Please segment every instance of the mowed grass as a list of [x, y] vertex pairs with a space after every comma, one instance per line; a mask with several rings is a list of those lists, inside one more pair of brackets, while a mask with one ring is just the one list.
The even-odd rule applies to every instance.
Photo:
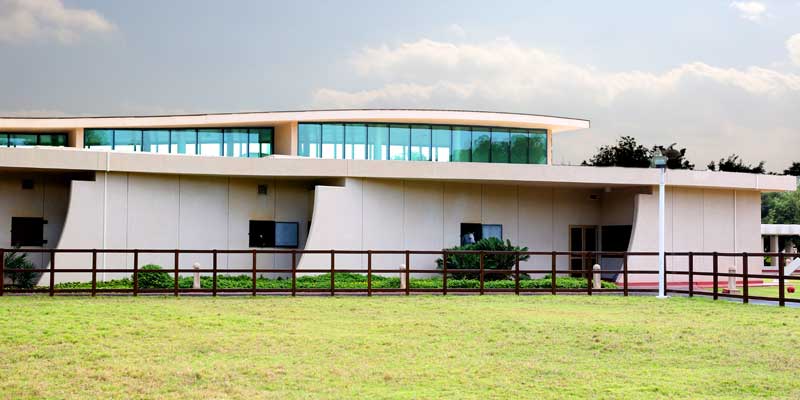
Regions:
[[449, 398], [460, 399], [517, 398], [559, 399], [572, 398], [603, 398], [626, 399], [673, 398], [689, 399], [800, 398], [800, 309], [747, 305], [704, 299], [601, 296], [495, 296], [297, 297], [172, 298], [168, 297], [0, 297], [0, 397], [8, 399], [42, 398], [193, 399], [259, 398]]

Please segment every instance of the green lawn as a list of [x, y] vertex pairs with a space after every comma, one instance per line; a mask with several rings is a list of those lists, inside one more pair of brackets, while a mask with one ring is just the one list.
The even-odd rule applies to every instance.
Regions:
[[295, 297], [174, 298], [168, 297], [0, 297], [0, 397], [8, 399], [38, 398], [199, 399], [250, 398], [472, 398], [546, 398], [683, 399], [800, 398], [800, 309], [747, 305], [704, 299], [601, 296], [492, 296]]

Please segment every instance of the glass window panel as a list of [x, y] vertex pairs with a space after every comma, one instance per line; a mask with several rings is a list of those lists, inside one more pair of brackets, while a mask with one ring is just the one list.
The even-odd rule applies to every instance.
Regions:
[[9, 145], [9, 135], [0, 133], [0, 147], [8, 147]]
[[511, 129], [510, 146], [510, 163], [519, 163], [523, 164], [528, 162], [528, 131]]
[[434, 126], [432, 129], [432, 141], [433, 161], [442, 162], [450, 162], [451, 132], [451, 127]]
[[193, 129], [183, 129], [179, 130], [171, 130], [171, 135], [170, 152], [174, 154], [197, 154], [197, 132]]
[[163, 154], [169, 153], [170, 133], [168, 130], [144, 130], [143, 133], [142, 148], [144, 152], [162, 153]]
[[388, 155], [389, 129], [387, 125], [371, 124], [368, 127], [368, 159], [373, 160], [386, 160]]
[[496, 238], [502, 240], [503, 238], [502, 225], [498, 224], [486, 224], [482, 226], [482, 238]]
[[37, 135], [33, 134], [9, 134], [9, 140], [10, 146], [15, 147], [20, 147], [37, 146]]
[[508, 163], [510, 158], [510, 132], [506, 129], [492, 129], [491, 136], [491, 162], [496, 163]]
[[[261, 128], [255, 130], [257, 132], [258, 136], [259, 150], [258, 148], [259, 157], [265, 157], [273, 154], [272, 149], [273, 144], [274, 132], [272, 128]], [[254, 130], [251, 130], [252, 133]]]
[[322, 124], [322, 158], [329, 159], [344, 159], [344, 124]]
[[247, 152], [246, 157], [253, 158], [260, 158], [260, 152], [259, 135], [255, 130], [251, 129], [248, 134], [248, 141]]
[[87, 148], [103, 150], [112, 150], [113, 130], [93, 129], [85, 129], [84, 134], [84, 147]]
[[347, 124], [345, 127], [345, 158], [348, 159], [361, 160], [366, 159], [367, 139], [367, 127], [363, 124]]
[[431, 126], [415, 125], [411, 127], [411, 141], [410, 158], [414, 161], [430, 161], [431, 159], [430, 155], [431, 151]]
[[224, 152], [225, 156], [232, 157], [247, 157], [248, 151], [248, 137], [249, 129], [224, 129], [224, 145], [225, 147]]
[[206, 156], [223, 156], [223, 134], [221, 129], [199, 129], [197, 134], [198, 136], [198, 140], [199, 154]]
[[44, 146], [64, 147], [67, 143], [67, 136], [63, 134], [41, 134], [38, 139], [39, 141], [39, 145]]
[[472, 162], [489, 162], [490, 158], [490, 133], [488, 128], [472, 128]]
[[298, 247], [298, 223], [294, 222], [275, 222], [275, 247]]
[[452, 127], [452, 161], [457, 162], [467, 162], [471, 161], [471, 130], [467, 127]]
[[531, 132], [529, 138], [529, 163], [534, 164], [547, 164], [547, 136], [546, 131], [536, 130]]
[[410, 127], [406, 125], [390, 125], [390, 160], [409, 160], [410, 138]]
[[299, 124], [298, 129], [298, 155], [311, 158], [317, 158], [321, 157], [320, 147], [321, 137], [321, 124]]
[[114, 150], [124, 152], [137, 152], [142, 151], [142, 131], [138, 130], [114, 130]]

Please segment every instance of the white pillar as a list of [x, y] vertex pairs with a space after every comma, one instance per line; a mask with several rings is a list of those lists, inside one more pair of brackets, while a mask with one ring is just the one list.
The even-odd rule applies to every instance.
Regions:
[[199, 270], [201, 265], [198, 262], [194, 262], [192, 267], [195, 271], [193, 273], [193, 289], [200, 289], [201, 287], [200, 273]]
[[601, 267], [598, 263], [593, 266], [593, 289], [600, 289], [602, 288], [601, 281], [602, 279], [600, 269], [601, 271]]
[[658, 298], [666, 298], [665, 289], [666, 284], [665, 267], [664, 263], [665, 261], [665, 184], [666, 168], [665, 166], [660, 169], [659, 197], [658, 216], [658, 243], [659, 251], [658, 251], [659, 291]]
[[[769, 237], [770, 241], [770, 248], [769, 252], [772, 253], [776, 253], [780, 252], [779, 245], [779, 236], [777, 235], [772, 235]], [[780, 257], [774, 256], [772, 257], [771, 258], [771, 266], [776, 267], [778, 266], [779, 258]]]
[[400, 271], [400, 289], [406, 289], [407, 284], [406, 279], [406, 266], [405, 264], [401, 264], [399, 269]]

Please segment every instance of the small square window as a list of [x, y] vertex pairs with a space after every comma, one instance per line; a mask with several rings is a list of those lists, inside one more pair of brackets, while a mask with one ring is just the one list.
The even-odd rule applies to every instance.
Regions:
[[31, 179], [23, 179], [21, 185], [23, 190], [30, 190], [34, 189], [34, 181]]
[[299, 238], [298, 229], [298, 222], [275, 222], [275, 247], [283, 247], [294, 248], [298, 247]]
[[42, 246], [47, 242], [44, 238], [44, 225], [48, 222], [42, 218], [34, 217], [12, 217], [11, 232], [11, 246]]
[[261, 221], [251, 220], [249, 223], [249, 247], [273, 247], [275, 243], [275, 221]]
[[267, 195], [268, 193], [268, 185], [264, 184], [261, 184], [257, 186], [257, 193], [260, 195]]

